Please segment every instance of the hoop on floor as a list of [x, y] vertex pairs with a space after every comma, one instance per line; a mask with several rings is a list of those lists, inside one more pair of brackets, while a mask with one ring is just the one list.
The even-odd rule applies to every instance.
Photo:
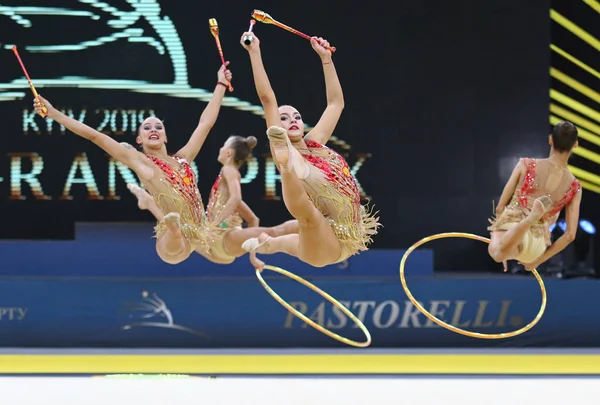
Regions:
[[263, 278], [260, 270], [255, 269], [257, 278], [269, 294], [284, 307], [294, 315], [299, 318], [312, 327], [332, 338], [346, 344], [356, 347], [368, 347], [371, 343], [371, 337], [370, 333], [363, 323], [347, 308], [342, 304], [331, 296], [311, 283], [296, 275], [279, 267], [269, 265], [265, 265], [264, 269], [270, 270], [283, 275], [296, 281], [322, 296], [338, 308], [356, 324], [363, 332], [368, 339], [364, 342], [357, 342], [341, 336], [332, 332], [310, 319], [293, 307], [279, 296], [266, 282]]
[[405, 263], [409, 255], [418, 247], [433, 240], [445, 238], [466, 238], [480, 241], [490, 244], [490, 239], [476, 235], [467, 233], [449, 232], [451, 233], [441, 233], [424, 238], [412, 245], [405, 253], [402, 258], [400, 265], [400, 277], [403, 288], [408, 298], [419, 311], [432, 321], [440, 326], [456, 333], [471, 337], [485, 339], [500, 339], [512, 337], [519, 335], [529, 330], [538, 323], [544, 313], [547, 302], [547, 298], [545, 286], [541, 277], [535, 268], [532, 272], [540, 286], [542, 297], [542, 303], [538, 313], [532, 322], [520, 329], [510, 332], [495, 334], [487, 334], [472, 332], [458, 328], [443, 321], [437, 318], [430, 313], [414, 298], [407, 285], [404, 272]]

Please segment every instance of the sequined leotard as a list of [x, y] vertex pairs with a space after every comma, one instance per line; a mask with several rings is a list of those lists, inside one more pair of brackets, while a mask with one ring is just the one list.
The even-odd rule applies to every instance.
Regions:
[[330, 148], [314, 141], [306, 140], [307, 149], [297, 149], [309, 164], [310, 170], [308, 177], [302, 180], [308, 195], [317, 208], [326, 218], [336, 235], [342, 247], [342, 253], [338, 261], [342, 261], [359, 252], [368, 250], [372, 235], [376, 234], [379, 226], [378, 220], [372, 212], [368, 212], [365, 206], [361, 205], [360, 194], [356, 180], [351, 173], [347, 163], [342, 156]]
[[[186, 159], [175, 155], [173, 159], [179, 164], [179, 168], [174, 168], [166, 162], [156, 157], [147, 155], [148, 160], [152, 162], [159, 170], [159, 175], [142, 183], [165, 215], [172, 212], [177, 212], [180, 216], [182, 234], [188, 241], [192, 250], [207, 245], [205, 226], [206, 217], [201, 196], [197, 186], [195, 174]], [[162, 221], [157, 224], [155, 230], [157, 239], [162, 237], [166, 231], [165, 225]]]
[[[207, 220], [212, 224], [221, 214], [229, 198], [229, 191], [221, 170], [218, 176], [212, 187], [207, 206], [207, 212], [206, 210]], [[218, 225], [224, 228], [234, 228], [242, 226], [243, 220], [236, 211]]]
[[237, 258], [230, 254], [225, 245], [225, 238], [227, 233], [234, 229], [241, 229], [243, 221], [239, 214], [235, 211], [220, 223], [215, 222], [219, 217], [223, 210], [229, 198], [229, 189], [221, 171], [212, 187], [207, 206], [207, 222], [209, 239], [208, 243], [210, 247], [205, 256], [210, 260], [223, 264], [231, 263]]
[[549, 196], [553, 202], [551, 206], [535, 225], [531, 227], [529, 232], [533, 238], [543, 238], [546, 246], [551, 245], [549, 227], [557, 218], [562, 209], [569, 204], [581, 189], [580, 182], [572, 176], [562, 176], [550, 190], [546, 189], [553, 171], [557, 172], [552, 163], [529, 158], [524, 158], [519, 161], [524, 166], [525, 174], [505, 209], [497, 218], [489, 220], [491, 224], [488, 228], [489, 232], [506, 230], [518, 223], [528, 216], [531, 211], [535, 199], [545, 194]]

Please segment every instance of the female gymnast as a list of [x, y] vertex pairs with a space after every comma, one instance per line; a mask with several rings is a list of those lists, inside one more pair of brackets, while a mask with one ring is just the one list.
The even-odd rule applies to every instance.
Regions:
[[[248, 240], [241, 246], [251, 253], [251, 260], [254, 266], [261, 270], [265, 263], [255, 258], [256, 253], [268, 254], [283, 252], [296, 257], [312, 266], [321, 267], [340, 262], [361, 251], [368, 250], [372, 235], [377, 234], [378, 220], [361, 205], [357, 183], [343, 157], [325, 145], [332, 134], [344, 107], [343, 92], [335, 70], [328, 42], [320, 38], [312, 38], [311, 45], [320, 58], [324, 69], [327, 98], [327, 106], [316, 126], [304, 137], [304, 124], [298, 111], [289, 105], [279, 107], [262, 62], [259, 40], [254, 33], [246, 32], [242, 35], [241, 44], [249, 53], [257, 92], [264, 109], [271, 152], [281, 176], [283, 200], [290, 214], [298, 221], [299, 233], [273, 238], [266, 234]], [[244, 45], [243, 37], [249, 35], [254, 38], [250, 45]]]
[[[561, 251], [575, 239], [582, 196], [580, 183], [568, 169], [568, 161], [573, 149], [578, 146], [578, 131], [575, 125], [569, 122], [560, 122], [553, 129], [549, 142], [551, 149], [548, 159], [522, 158], [516, 166], [503, 191], [496, 210], [497, 218], [490, 220], [491, 241], [488, 250], [491, 257], [498, 263], [504, 262], [504, 271], [507, 271], [507, 260], [517, 260], [528, 270], [533, 270]], [[565, 233], [552, 244], [550, 240], [549, 226], [556, 222], [561, 211], [565, 206], [567, 228]]]
[[[298, 232], [297, 221], [292, 220], [274, 227], [259, 227], [259, 219], [250, 208], [242, 199], [241, 186], [241, 176], [239, 170], [246, 161], [258, 140], [252, 136], [246, 138], [239, 136], [230, 136], [219, 152], [217, 160], [223, 165], [221, 171], [212, 187], [207, 207], [205, 229], [208, 236], [208, 250], [199, 249], [195, 251], [211, 261], [220, 264], [230, 264], [237, 258], [246, 253], [241, 247], [242, 243], [249, 238], [255, 237], [263, 233], [275, 237]], [[159, 222], [163, 220], [164, 214], [151, 195], [137, 185], [129, 183], [128, 188], [138, 199], [138, 206], [151, 212]], [[243, 220], [247, 223], [248, 228], [242, 228]]]
[[[182, 262], [195, 250], [208, 250], [208, 236], [205, 230], [205, 210], [196, 182], [196, 177], [189, 163], [195, 159], [205, 141], [206, 137], [216, 121], [220, 109], [220, 105], [232, 76], [231, 72], [227, 69], [228, 62], [219, 69], [217, 81], [212, 98], [201, 115], [198, 125], [186, 145], [173, 156], [168, 156], [166, 147], [167, 139], [164, 125], [158, 118], [148, 117], [139, 127], [136, 142], [142, 147], [142, 152], [138, 151], [132, 146], [126, 143], [121, 143], [58, 111], [45, 99], [39, 97], [48, 110], [48, 116], [81, 137], [91, 141], [137, 174], [144, 186], [152, 195], [162, 212], [167, 213], [155, 228], [157, 241], [156, 250], [160, 258], [166, 263], [175, 264]], [[37, 113], [41, 115], [41, 104], [34, 98], [34, 106]]]

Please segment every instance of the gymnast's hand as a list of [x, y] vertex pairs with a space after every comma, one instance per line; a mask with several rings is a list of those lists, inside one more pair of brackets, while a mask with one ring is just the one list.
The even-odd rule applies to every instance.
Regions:
[[254, 268], [257, 269], [262, 272], [264, 269], [265, 263], [261, 260], [257, 258], [256, 253], [255, 251], [251, 251], [249, 255], [250, 261]]
[[52, 118], [52, 114], [56, 111], [52, 104], [45, 99], [39, 95], [38, 94], [39, 100], [35, 98], [34, 97], [33, 104], [34, 108], [37, 114], [43, 116], [43, 109], [42, 105], [46, 106], [47, 112], [47, 117], [48, 117]]
[[322, 60], [331, 60], [331, 52], [328, 48], [331, 44], [327, 41], [320, 37], [312, 37], [310, 42], [312, 46], [316, 53], [320, 56]]
[[228, 61], [224, 63], [226, 65], [222, 65], [218, 72], [218, 81], [224, 84], [228, 84], [230, 83], [232, 78], [232, 74], [230, 70], [226, 67], [231, 63]]
[[[255, 52], [259, 51], [260, 47], [260, 41], [256, 35], [252, 32], [244, 32], [241, 37], [240, 42], [244, 48], [250, 52]], [[244, 43], [244, 36], [248, 36], [252, 37], [252, 40], [249, 46]]]

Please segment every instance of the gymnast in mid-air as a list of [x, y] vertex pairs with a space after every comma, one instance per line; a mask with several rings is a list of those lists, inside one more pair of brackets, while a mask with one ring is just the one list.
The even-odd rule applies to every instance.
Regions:
[[[279, 106], [263, 65], [259, 40], [254, 33], [246, 32], [242, 35], [241, 44], [249, 53], [256, 89], [265, 113], [267, 132], [272, 155], [281, 176], [282, 192], [285, 206], [298, 223], [298, 233], [275, 237], [264, 233], [255, 238], [248, 239], [242, 247], [251, 253], [251, 261], [256, 268], [264, 268], [264, 263], [255, 257], [255, 253], [268, 254], [282, 252], [291, 255], [312, 266], [321, 267], [343, 261], [360, 251], [366, 251], [379, 226], [378, 219], [361, 204], [358, 185], [344, 158], [339, 154], [325, 145], [333, 133], [344, 107], [344, 98], [327, 40], [312, 37], [311, 44], [322, 64], [325, 80], [327, 99], [327, 107], [315, 127], [304, 137], [304, 123], [301, 115], [294, 107], [287, 105]], [[252, 37], [250, 44], [245, 44], [244, 38]]]
[[[568, 246], [575, 238], [579, 217], [582, 195], [580, 183], [570, 171], [568, 167], [568, 162], [574, 148], [578, 147], [578, 130], [574, 124], [564, 121], [554, 126], [549, 140], [550, 148], [549, 157], [544, 159], [521, 158], [515, 168], [503, 191], [496, 209], [496, 218], [490, 221], [491, 240], [488, 251], [491, 257], [498, 263], [503, 262], [505, 272], [507, 269], [507, 260], [517, 260], [528, 270], [533, 270]], [[566, 231], [559, 239], [551, 244], [549, 226], [556, 222], [563, 207], [566, 211]]]

